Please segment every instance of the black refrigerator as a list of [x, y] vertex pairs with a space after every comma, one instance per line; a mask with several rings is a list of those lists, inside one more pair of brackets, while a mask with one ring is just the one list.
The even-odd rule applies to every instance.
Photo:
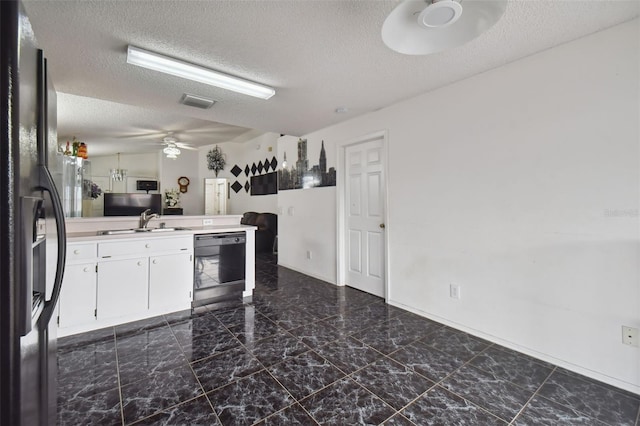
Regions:
[[11, 0], [1, 0], [0, 5], [0, 96], [2, 102], [0, 128], [0, 425], [47, 425], [56, 423], [56, 335], [55, 312], [63, 275], [66, 250], [64, 219], [60, 199], [48, 167], [48, 159], [57, 146], [55, 102], [55, 92], [51, 83], [47, 78], [46, 63], [43, 53], [38, 47], [29, 21], [20, 2]]

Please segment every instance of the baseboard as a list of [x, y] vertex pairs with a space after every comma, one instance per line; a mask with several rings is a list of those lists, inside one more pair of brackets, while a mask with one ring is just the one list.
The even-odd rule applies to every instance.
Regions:
[[422, 311], [392, 300], [387, 300], [387, 304], [403, 309], [453, 328], [500, 345], [532, 357], [561, 367], [565, 369], [601, 382], [635, 394], [640, 395], [640, 386], [617, 379], [554, 357], [500, 338], [432, 314]]
[[335, 277], [332, 279], [307, 272], [309, 271], [304, 271], [286, 264], [280, 263], [279, 261], [278, 265], [292, 270], [299, 273], [321, 280], [334, 285], [338, 285], [336, 283]]

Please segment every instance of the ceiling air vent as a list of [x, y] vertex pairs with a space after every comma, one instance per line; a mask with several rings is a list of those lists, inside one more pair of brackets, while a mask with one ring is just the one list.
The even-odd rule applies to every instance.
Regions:
[[180, 100], [180, 104], [181, 103], [185, 105], [203, 109], [207, 109], [214, 105], [216, 101], [202, 97], [185, 93]]

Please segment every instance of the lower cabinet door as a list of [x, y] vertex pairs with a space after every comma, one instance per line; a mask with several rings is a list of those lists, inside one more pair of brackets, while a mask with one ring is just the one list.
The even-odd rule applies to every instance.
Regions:
[[96, 262], [84, 264], [66, 265], [59, 301], [59, 328], [71, 327], [95, 322], [96, 296]]
[[192, 254], [188, 253], [175, 254], [150, 257], [149, 298], [149, 308], [152, 310], [163, 310], [167, 308], [185, 309], [190, 307], [191, 299], [191, 294], [193, 287], [193, 259]]
[[97, 320], [142, 313], [148, 310], [148, 257], [122, 260], [98, 262], [97, 297]]

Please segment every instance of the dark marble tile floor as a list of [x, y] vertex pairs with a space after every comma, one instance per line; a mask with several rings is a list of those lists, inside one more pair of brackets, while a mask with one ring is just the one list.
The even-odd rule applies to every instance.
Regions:
[[336, 287], [279, 266], [274, 256], [259, 256], [256, 262], [256, 289], [252, 302], [237, 302], [171, 314], [61, 339], [58, 352], [58, 425], [340, 425], [373, 424], [396, 425], [580, 425], [639, 426], [640, 396], [598, 382], [385, 304], [381, 299], [353, 289]]

